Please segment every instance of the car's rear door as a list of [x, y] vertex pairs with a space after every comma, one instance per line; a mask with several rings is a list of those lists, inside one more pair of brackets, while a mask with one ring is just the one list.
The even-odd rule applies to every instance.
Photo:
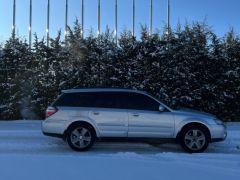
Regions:
[[95, 99], [93, 103], [94, 107], [91, 108], [89, 112], [89, 117], [94, 120], [97, 126], [101, 137], [127, 137], [128, 125], [128, 113], [126, 109], [119, 108], [120, 97], [119, 94], [121, 92], [95, 92], [94, 95]]

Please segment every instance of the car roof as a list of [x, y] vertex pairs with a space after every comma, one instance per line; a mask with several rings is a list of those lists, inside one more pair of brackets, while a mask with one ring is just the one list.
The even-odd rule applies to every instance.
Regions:
[[71, 93], [86, 92], [133, 92], [137, 93], [146, 94], [146, 92], [138, 90], [133, 89], [117, 88], [75, 88], [77, 89], [72, 89], [62, 90], [63, 93]]

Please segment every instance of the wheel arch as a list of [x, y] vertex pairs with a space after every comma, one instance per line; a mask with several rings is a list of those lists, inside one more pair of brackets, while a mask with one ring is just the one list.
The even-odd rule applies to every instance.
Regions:
[[208, 132], [209, 138], [209, 142], [211, 139], [211, 132], [209, 126], [204, 123], [197, 121], [191, 121], [193, 122], [188, 122], [184, 124], [179, 128], [177, 132], [176, 139], [178, 141], [180, 137], [183, 130], [183, 129], [193, 126], [198, 126], [203, 128]]
[[95, 125], [92, 123], [88, 121], [82, 120], [78, 120], [71, 122], [68, 126], [64, 132], [63, 138], [66, 139], [67, 135], [67, 134], [69, 130], [70, 129], [75, 126], [81, 125], [85, 125], [89, 126], [94, 130], [96, 137], [99, 137], [99, 133]]

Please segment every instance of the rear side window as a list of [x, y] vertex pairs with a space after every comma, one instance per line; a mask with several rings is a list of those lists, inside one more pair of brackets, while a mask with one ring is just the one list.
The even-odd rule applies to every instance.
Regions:
[[119, 104], [120, 95], [118, 93], [110, 92], [83, 92], [79, 93], [65, 93], [60, 96], [53, 104], [53, 106], [61, 106], [80, 107], [90, 107], [109, 108], [121, 108]]
[[95, 98], [92, 93], [63, 93], [53, 104], [53, 106], [62, 106], [79, 107], [92, 107], [92, 102], [95, 101]]

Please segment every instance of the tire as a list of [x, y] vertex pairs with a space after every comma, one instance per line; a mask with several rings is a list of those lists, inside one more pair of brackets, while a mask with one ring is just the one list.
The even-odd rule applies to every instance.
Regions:
[[73, 150], [78, 151], [86, 151], [90, 149], [93, 145], [95, 141], [96, 137], [96, 134], [94, 130], [91, 126], [83, 124], [84, 125], [76, 125], [72, 127], [68, 130], [67, 136], [67, 140], [66, 138], [68, 144]]
[[209, 144], [210, 140], [210, 135], [207, 129], [204, 127], [197, 125], [190, 125], [192, 126], [188, 126], [181, 131], [180, 138], [180, 143], [182, 147], [186, 152], [191, 153], [199, 153], [204, 152], [207, 148]]

